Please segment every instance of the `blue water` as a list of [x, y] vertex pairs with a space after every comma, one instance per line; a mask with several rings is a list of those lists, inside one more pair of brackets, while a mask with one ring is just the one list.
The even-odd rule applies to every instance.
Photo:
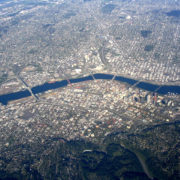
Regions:
[[63, 80], [61, 81], [57, 81], [53, 83], [45, 83], [41, 85], [37, 86], [36, 86], [31, 89], [34, 94], [36, 94], [44, 92], [50, 90], [59, 88], [67, 86], [68, 83], [67, 80]]
[[[153, 92], [158, 88], [157, 93], [164, 95], [169, 93], [173, 93], [180, 94], [180, 86], [167, 86], [165, 85], [160, 87], [160, 86], [153, 84], [145, 82], [141, 82], [136, 85], [137, 89], [138, 88]], [[31, 89], [34, 94], [37, 94], [42, 93], [46, 91], [59, 88], [64, 87], [68, 85], [68, 81], [66, 80], [61, 80], [63, 81], [59, 81], [52, 83], [45, 83], [41, 85], [37, 86], [36, 86]], [[0, 96], [0, 101], [3, 105], [7, 105], [8, 102], [14, 100], [16, 100], [30, 96], [31, 96], [30, 92], [28, 90], [24, 90], [18, 92], [1, 95]], [[132, 85], [133, 85], [138, 82], [138, 81], [120, 76], [116, 76], [114, 80], [127, 83], [127, 84]], [[74, 79], [69, 79], [70, 83], [77, 83], [85, 81], [93, 80], [93, 77], [91, 76], [85, 76], [87, 77], [83, 77]], [[109, 74], [102, 74], [98, 73], [100, 74], [95, 74], [93, 75], [95, 79], [104, 79], [111, 80], [113, 77], [113, 75]]]
[[72, 83], [76, 83], [86, 81], [93, 80], [93, 77], [91, 76], [85, 76], [87, 77], [83, 77], [74, 79], [70, 79], [71, 84]]
[[133, 85], [138, 81], [131, 79], [120, 76], [116, 76], [115, 79], [116, 80], [121, 82], [125, 82], [131, 85]]
[[3, 95], [0, 96], [0, 102], [4, 105], [8, 105], [6, 104], [10, 101], [16, 100], [30, 96], [31, 96], [31, 94], [28, 90], [24, 90], [22, 91], [16, 92]]
[[153, 92], [154, 91], [158, 88], [159, 88], [159, 86], [154, 84], [150, 84], [145, 82], [140, 82], [139, 85], [138, 83], [136, 87], [149, 91]]
[[105, 79], [109, 80], [113, 78], [113, 75], [107, 74], [102, 74], [98, 73], [100, 74], [95, 74], [93, 75], [95, 79]]
[[180, 94], [180, 86], [162, 86], [157, 92], [157, 93], [162, 94], [167, 94], [168, 92], [178, 94]]

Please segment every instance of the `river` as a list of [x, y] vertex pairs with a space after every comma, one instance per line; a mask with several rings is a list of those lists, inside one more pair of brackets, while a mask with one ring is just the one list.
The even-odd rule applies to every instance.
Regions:
[[[133, 86], [134, 84], [135, 86], [135, 87], [152, 92], [156, 91], [159, 95], [160, 94], [164, 95], [170, 93], [180, 94], [180, 86], [166, 85], [158, 85], [145, 82], [142, 82], [142, 81], [138, 83], [138, 81], [133, 79], [128, 78], [121, 76], [115, 76], [115, 77], [114, 80], [117, 81], [126, 83]], [[68, 81], [66, 80], [61, 80], [63, 81], [58, 81], [51, 83], [45, 83], [41, 85], [36, 86], [31, 88], [33, 94], [37, 94], [45, 92], [49, 90], [51, 90], [67, 86], [68, 85]], [[27, 90], [22, 90], [24, 91], [20, 91], [7, 94], [0, 95], [0, 101], [3, 105], [7, 105], [9, 101], [17, 100], [23, 98], [31, 96], [31, 93]], [[94, 80], [93, 77], [96, 79], [98, 79], [111, 80], [114, 76], [115, 75], [109, 74], [103, 74], [99, 73], [97, 74], [93, 74], [93, 76], [89, 75], [89, 76], [71, 79], [69, 79], [70, 83], [78, 83], [80, 82]]]

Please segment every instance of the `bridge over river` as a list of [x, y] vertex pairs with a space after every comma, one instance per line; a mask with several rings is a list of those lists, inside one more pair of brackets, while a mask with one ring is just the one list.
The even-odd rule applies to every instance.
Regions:
[[142, 88], [140, 89], [146, 90], [152, 92], [156, 92], [156, 93], [164, 95], [169, 93], [180, 94], [180, 86], [178, 85], [158, 85], [141, 81], [136, 80], [128, 78], [121, 76], [114, 75], [110, 74], [103, 74], [97, 73], [99, 74], [92, 74], [88, 76], [77, 78], [59, 81], [55, 81], [54, 83], [44, 83], [44, 84], [33, 87], [32, 88], [28, 87], [27, 90], [20, 91], [7, 94], [0, 95], [0, 102], [4, 105], [8, 105], [6, 104], [10, 101], [16, 100], [27, 97], [32, 96], [32, 95], [37, 99], [36, 93], [37, 94], [42, 93], [46, 91], [63, 87], [67, 86], [70, 83], [77, 83], [85, 81], [96, 80], [96, 79], [111, 80], [117, 81], [129, 84], [130, 85], [133, 87]]

